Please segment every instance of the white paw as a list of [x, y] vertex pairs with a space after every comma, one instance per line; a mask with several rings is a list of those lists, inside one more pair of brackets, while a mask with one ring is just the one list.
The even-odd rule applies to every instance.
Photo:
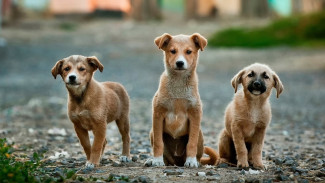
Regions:
[[130, 158], [129, 158], [126, 156], [120, 156], [120, 162], [130, 162], [131, 161]]
[[95, 167], [95, 165], [94, 164], [87, 161], [85, 165], [85, 168], [90, 169], [94, 169]]
[[163, 156], [158, 156], [160, 157], [153, 157], [152, 159], [148, 159], [145, 163], [146, 166], [165, 166], [165, 164], [163, 160]]
[[196, 157], [188, 157], [187, 156], [186, 161], [184, 165], [186, 167], [198, 167], [199, 165], [198, 161], [197, 161]]

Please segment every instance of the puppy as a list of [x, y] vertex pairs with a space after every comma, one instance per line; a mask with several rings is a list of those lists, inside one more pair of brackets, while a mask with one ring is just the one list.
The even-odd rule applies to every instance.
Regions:
[[[283, 85], [276, 73], [267, 66], [263, 64], [255, 63], [241, 70], [231, 81], [231, 83], [235, 90], [235, 95], [232, 102], [227, 107], [225, 113], [225, 127], [221, 133], [219, 139], [219, 154], [220, 158], [217, 163], [227, 162], [237, 164], [237, 167], [241, 167], [244, 168], [249, 166], [249, 162], [255, 168], [260, 169], [264, 169], [262, 161], [262, 151], [266, 129], [271, 120], [271, 107], [269, 101], [269, 96], [271, 95], [272, 87], [276, 88], [277, 99], [283, 90]], [[242, 88], [237, 92], [238, 84], [242, 84]]]
[[216, 163], [217, 155], [213, 149], [203, 146], [203, 136], [200, 127], [202, 112], [202, 106], [198, 89], [198, 79], [196, 71], [199, 55], [199, 50], [203, 51], [207, 44], [207, 40], [198, 33], [191, 35], [182, 35], [172, 36], [166, 33], [154, 40], [158, 48], [164, 50], [164, 60], [165, 70], [161, 75], [159, 87], [153, 99], [153, 114], [152, 129], [150, 133], [150, 138], [153, 151], [154, 157], [146, 162], [146, 166], [158, 166], [173, 165], [191, 167], [198, 167], [204, 151], [211, 156], [202, 159], [202, 164], [212, 164]]
[[[118, 83], [112, 82], [97, 82], [93, 77], [94, 72], [98, 69], [101, 73], [104, 67], [96, 57], [87, 57], [79, 55], [72, 55], [57, 62], [52, 69], [52, 74], [55, 79], [59, 73], [62, 78], [68, 91], [68, 115], [73, 124], [78, 137], [87, 157], [86, 168], [92, 168], [96, 165], [99, 165], [100, 159], [103, 154], [106, 143], [106, 131], [107, 123], [114, 121], [115, 120], [122, 137], [123, 145], [122, 155], [119, 159], [124, 162], [129, 160], [130, 152], [129, 115], [129, 97], [123, 86]], [[90, 143], [88, 131], [92, 131], [94, 135], [94, 141], [92, 145]]]

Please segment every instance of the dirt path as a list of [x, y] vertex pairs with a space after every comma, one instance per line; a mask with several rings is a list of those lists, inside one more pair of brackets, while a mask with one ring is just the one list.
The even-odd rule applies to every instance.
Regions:
[[[79, 175], [85, 177], [93, 176], [103, 180], [114, 174], [116, 179], [121, 175], [126, 175], [130, 181], [167, 182], [206, 182], [210, 181], [227, 182], [247, 182], [298, 181], [325, 182], [325, 146], [325, 81], [325, 49], [291, 48], [283, 47], [257, 50], [235, 49], [207, 49], [201, 53], [198, 71], [200, 82], [200, 93], [204, 106], [204, 113], [202, 124], [205, 140], [205, 144], [217, 149], [217, 137], [223, 126], [223, 110], [232, 97], [234, 92], [229, 80], [243, 67], [251, 63], [258, 62], [269, 64], [279, 75], [285, 87], [284, 93], [276, 100], [274, 93], [271, 97], [273, 118], [267, 133], [263, 156], [263, 161], [268, 169], [264, 172], [244, 171], [231, 167], [222, 168], [210, 166], [191, 169], [179, 167], [149, 168], [142, 165], [150, 156], [150, 147], [148, 135], [151, 125], [151, 99], [157, 88], [159, 77], [163, 69], [162, 54], [153, 43], [153, 39], [164, 32], [189, 34], [195, 32], [208, 36], [215, 30], [225, 25], [208, 22], [200, 24], [194, 22], [182, 25], [152, 22], [144, 23], [123, 22], [116, 20], [99, 20], [77, 24], [72, 23], [76, 30], [70, 31], [60, 29], [60, 21], [43, 21], [39, 22], [27, 21], [15, 26], [3, 30], [2, 35], [9, 42], [6, 48], [0, 48], [0, 110], [0, 137], [6, 137], [10, 141], [15, 141], [21, 154], [28, 154], [35, 151], [46, 151], [47, 158], [63, 151], [67, 153], [69, 157], [57, 157], [47, 161], [49, 169], [53, 171], [52, 177], [65, 168], [81, 168], [85, 162], [85, 156], [66, 114], [66, 91], [60, 79], [54, 80], [49, 71], [57, 60], [72, 54], [95, 55], [100, 59], [105, 67], [104, 72], [95, 74], [96, 79], [100, 81], [110, 80], [122, 83], [129, 92], [131, 99], [131, 119], [132, 155], [134, 162], [127, 164], [119, 164], [118, 157], [121, 147], [120, 137], [114, 123], [110, 124], [107, 133], [108, 144], [102, 166], [89, 174]], [[206, 176], [198, 176], [197, 172], [204, 172]], [[180, 175], [166, 175], [171, 173]]]

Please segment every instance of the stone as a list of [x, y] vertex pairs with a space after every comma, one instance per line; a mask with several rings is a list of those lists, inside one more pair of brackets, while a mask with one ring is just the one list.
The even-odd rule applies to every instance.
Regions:
[[139, 157], [141, 160], [144, 160], [149, 158], [149, 155], [145, 154], [140, 154]]
[[180, 175], [184, 173], [184, 170], [182, 169], [166, 169], [162, 171], [164, 172], [162, 173], [166, 173], [166, 175]]
[[228, 164], [224, 163], [222, 163], [218, 165], [217, 168], [227, 168], [228, 166]]
[[278, 165], [282, 165], [283, 161], [283, 160], [279, 158], [275, 158], [274, 161], [275, 164]]
[[206, 173], [204, 172], [197, 172], [197, 175], [201, 177], [205, 177], [206, 175]]
[[136, 156], [132, 156], [132, 161], [135, 162], [139, 159], [138, 156], [134, 155]]

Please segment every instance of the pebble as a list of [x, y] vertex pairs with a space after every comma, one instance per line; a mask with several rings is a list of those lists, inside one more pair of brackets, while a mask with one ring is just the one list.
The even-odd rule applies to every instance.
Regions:
[[241, 175], [245, 175], [245, 170], [241, 170], [240, 173]]
[[209, 171], [205, 174], [208, 176], [220, 176], [217, 172], [213, 171]]
[[164, 172], [162, 173], [166, 173], [166, 175], [180, 175], [184, 173], [184, 170], [182, 169], [166, 169], [162, 171]]
[[204, 172], [197, 172], [197, 175], [201, 177], [205, 177], [206, 175], [206, 173]]
[[245, 181], [245, 183], [259, 183], [260, 181], [258, 179], [254, 178], [247, 178]]
[[298, 183], [308, 183], [310, 182], [306, 179], [298, 179]]
[[271, 179], [263, 179], [262, 183], [272, 183], [274, 181]]
[[241, 178], [235, 180], [233, 180], [232, 183], [245, 183], [245, 179]]
[[140, 154], [139, 157], [141, 160], [148, 159], [150, 156], [146, 154]]
[[317, 183], [318, 181], [322, 181], [324, 180], [318, 177], [317, 177], [314, 179]]
[[228, 166], [228, 164], [224, 163], [222, 163], [218, 165], [217, 168], [227, 168]]
[[135, 155], [136, 156], [132, 156], [132, 161], [135, 162], [139, 159], [139, 157]]
[[149, 183], [150, 181], [149, 177], [145, 176], [139, 176], [138, 179], [139, 182], [144, 183]]
[[274, 161], [275, 164], [278, 165], [282, 165], [283, 161], [283, 160], [279, 158], [275, 158]]
[[286, 160], [284, 164], [285, 165], [291, 166], [292, 165], [296, 164], [294, 160]]
[[277, 176], [277, 180], [284, 181], [288, 181], [289, 179], [289, 177], [285, 175], [281, 174]]
[[283, 172], [281, 168], [277, 167], [275, 171], [275, 174], [283, 174]]

